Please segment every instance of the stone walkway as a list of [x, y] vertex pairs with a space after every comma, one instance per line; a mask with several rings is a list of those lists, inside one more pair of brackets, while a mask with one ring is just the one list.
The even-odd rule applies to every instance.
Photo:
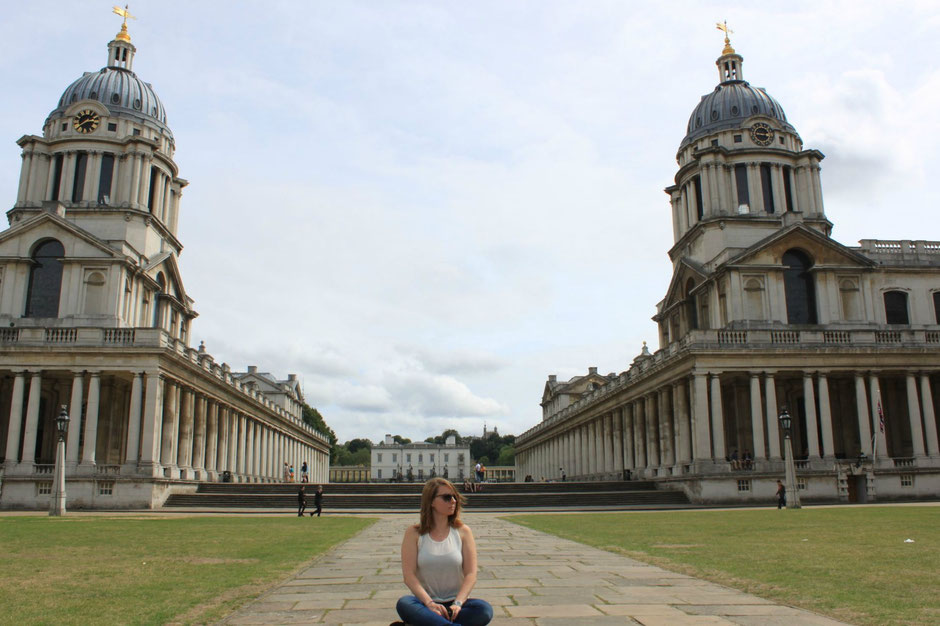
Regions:
[[[775, 604], [761, 598], [505, 522], [493, 514], [467, 513], [464, 518], [473, 530], [478, 544], [480, 575], [472, 596], [485, 598], [494, 606], [494, 624], [544, 626], [559, 624], [642, 624], [647, 626], [707, 624], [744, 625], [839, 625], [836, 621], [805, 611]], [[387, 516], [352, 539], [333, 549], [296, 576], [225, 620], [231, 625], [320, 623], [386, 626], [398, 618], [393, 605], [407, 590], [401, 580], [399, 551], [403, 530], [415, 516]]]

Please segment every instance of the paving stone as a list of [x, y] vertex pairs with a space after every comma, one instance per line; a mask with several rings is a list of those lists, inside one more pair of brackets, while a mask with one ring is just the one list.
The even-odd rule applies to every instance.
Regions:
[[682, 609], [685, 613], [700, 615], [745, 616], [777, 616], [800, 615], [805, 612], [792, 607], [772, 604], [744, 605], [739, 604], [735, 605], [683, 605]]
[[715, 616], [686, 616], [682, 617], [670, 615], [668, 616], [639, 616], [634, 619], [645, 626], [688, 626], [713, 625], [734, 626], [734, 622]]
[[609, 615], [620, 616], [664, 616], [687, 617], [688, 614], [672, 606], [664, 604], [596, 604], [595, 607], [602, 612]]
[[589, 604], [569, 604], [547, 605], [529, 605], [509, 606], [503, 607], [512, 617], [561, 617], [576, 618], [598, 616], [603, 615], [599, 611]]

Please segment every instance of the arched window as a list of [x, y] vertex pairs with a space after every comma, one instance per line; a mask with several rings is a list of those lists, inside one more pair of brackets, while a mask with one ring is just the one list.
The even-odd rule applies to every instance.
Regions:
[[106, 287], [106, 280], [104, 274], [98, 271], [88, 272], [85, 278], [85, 288], [84, 311], [85, 314], [93, 315], [105, 313]]
[[699, 329], [697, 305], [695, 296], [691, 294], [695, 284], [693, 279], [689, 279], [686, 284], [686, 303], [688, 316], [689, 328], [691, 330]]
[[900, 324], [905, 325], [909, 324], [908, 301], [907, 293], [900, 291], [888, 291], [884, 293], [884, 299], [886, 318], [886, 324]]
[[789, 250], [783, 256], [785, 290], [787, 307], [788, 323], [793, 324], [817, 324], [817, 316], [814, 279], [811, 272], [812, 262], [807, 255], [798, 250]]
[[32, 255], [33, 265], [30, 272], [25, 317], [58, 317], [58, 312], [62, 278], [62, 266], [61, 259], [64, 255], [64, 246], [56, 240], [47, 240], [38, 244], [35, 248]]

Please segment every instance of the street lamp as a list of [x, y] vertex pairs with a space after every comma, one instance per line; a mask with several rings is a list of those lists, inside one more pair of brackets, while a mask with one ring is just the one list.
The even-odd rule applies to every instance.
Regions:
[[51, 516], [60, 516], [65, 515], [66, 511], [65, 466], [65, 437], [68, 430], [68, 426], [70, 419], [65, 405], [62, 405], [62, 409], [56, 420], [58, 435], [53, 493], [49, 514]]
[[785, 456], [785, 478], [787, 494], [787, 500], [786, 507], [789, 509], [800, 509], [801, 507], [796, 481], [795, 466], [790, 435], [791, 431], [792, 419], [788, 412], [786, 407], [783, 406], [779, 415], [779, 422], [784, 434]]

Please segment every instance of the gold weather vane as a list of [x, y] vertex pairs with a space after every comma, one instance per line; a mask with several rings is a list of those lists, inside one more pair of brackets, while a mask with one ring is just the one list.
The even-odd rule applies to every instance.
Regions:
[[127, 30], [127, 18], [136, 19], [136, 17], [129, 13], [129, 5], [125, 5], [123, 9], [118, 6], [113, 6], [113, 13], [123, 17], [123, 21], [121, 31], [116, 35], [115, 39], [130, 42], [131, 40]]
[[727, 26], [727, 22], [726, 20], [722, 22], [716, 23], [716, 28], [724, 32], [725, 34], [724, 42], [725, 44], [722, 54], [732, 54], [736, 52], [730, 44], [729, 34], [733, 34], [735, 32]]

